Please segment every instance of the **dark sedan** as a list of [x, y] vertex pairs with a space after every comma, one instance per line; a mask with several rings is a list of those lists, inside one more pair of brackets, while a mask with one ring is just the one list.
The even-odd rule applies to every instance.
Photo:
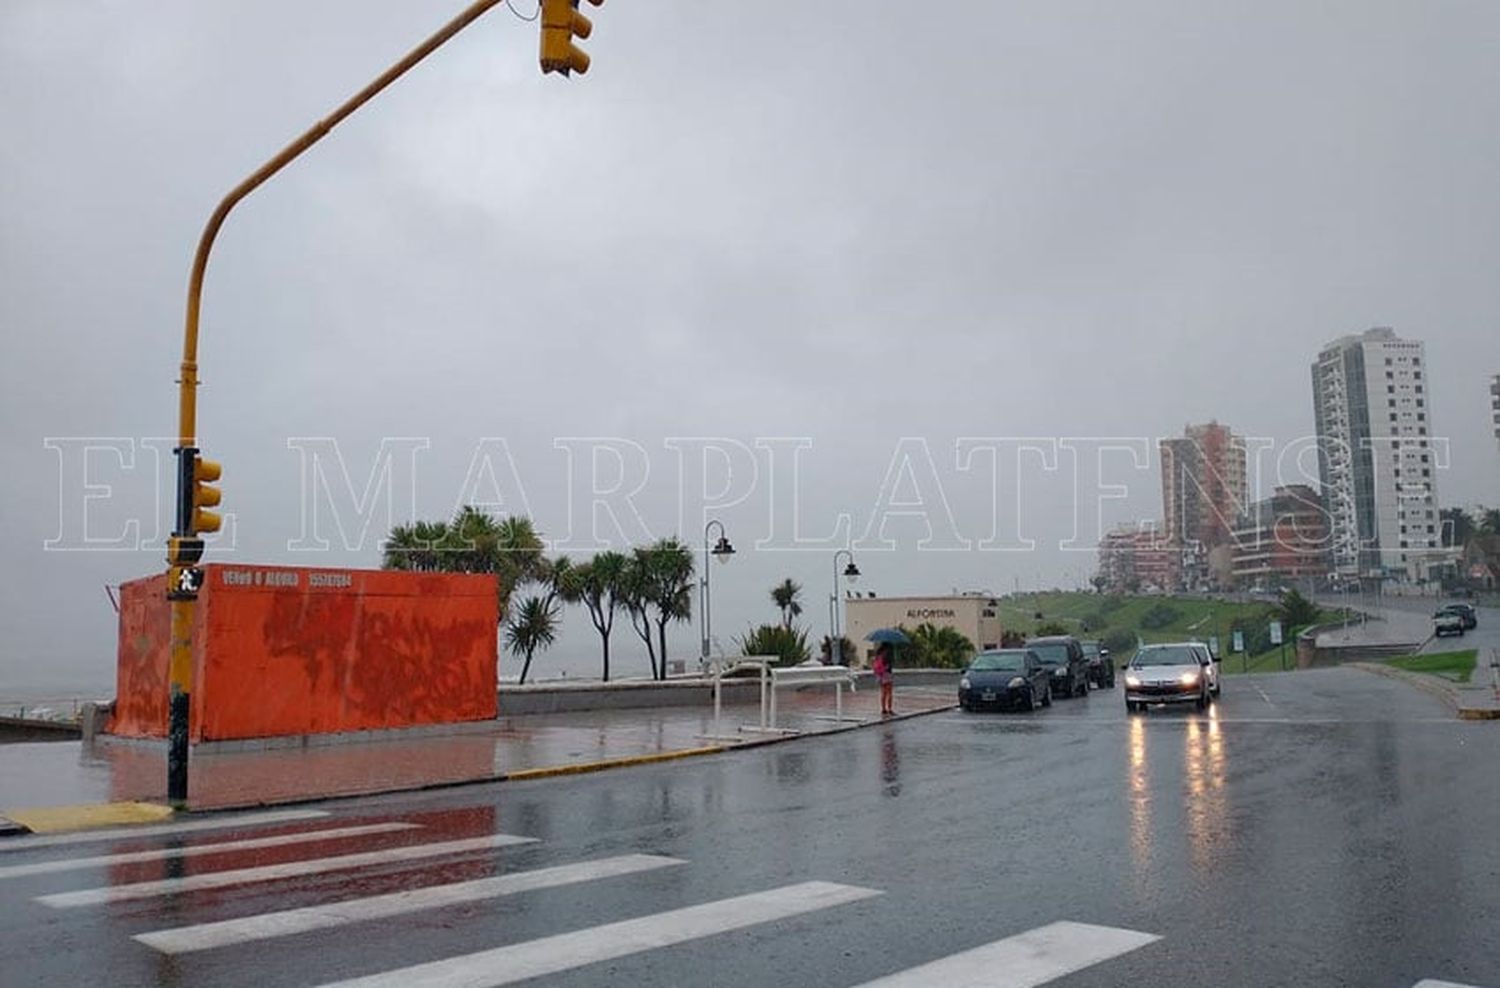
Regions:
[[1044, 665], [1032, 651], [1024, 649], [1008, 649], [981, 653], [971, 663], [960, 680], [958, 699], [961, 708], [967, 711], [987, 708], [1033, 710], [1038, 706], [1050, 706], [1052, 701], [1051, 686], [1051, 669]]

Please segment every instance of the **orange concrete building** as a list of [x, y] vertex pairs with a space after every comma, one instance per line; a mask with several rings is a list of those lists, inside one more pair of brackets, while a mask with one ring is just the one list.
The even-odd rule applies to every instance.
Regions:
[[[194, 743], [440, 725], [492, 719], [496, 716], [498, 665], [496, 577], [480, 575], [209, 564], [195, 612], [190, 740]], [[127, 582], [121, 589], [116, 704], [108, 732], [125, 736], [163, 739], [167, 734], [169, 608], [162, 574]]]

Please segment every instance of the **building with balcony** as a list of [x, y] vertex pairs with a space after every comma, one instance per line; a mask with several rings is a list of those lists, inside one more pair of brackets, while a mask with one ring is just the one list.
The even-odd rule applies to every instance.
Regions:
[[1442, 561], [1433, 450], [1431, 446], [1431, 399], [1423, 342], [1399, 338], [1390, 328], [1378, 328], [1334, 340], [1321, 351], [1311, 368], [1322, 499], [1328, 521], [1332, 570], [1342, 579], [1364, 578], [1426, 580]]

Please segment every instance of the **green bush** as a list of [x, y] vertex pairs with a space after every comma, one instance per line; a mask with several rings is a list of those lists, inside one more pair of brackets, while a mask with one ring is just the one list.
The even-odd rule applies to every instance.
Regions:
[[1108, 649], [1112, 655], [1122, 656], [1134, 650], [1137, 642], [1137, 637], [1134, 631], [1123, 629], [1111, 629], [1105, 632], [1101, 641], [1102, 646]]
[[806, 630], [766, 624], [750, 630], [738, 640], [742, 654], [748, 656], [778, 656], [777, 665], [783, 666], [796, 665], [810, 658]]
[[1181, 613], [1179, 609], [1163, 603], [1157, 603], [1142, 615], [1139, 625], [1148, 630], [1160, 630], [1170, 626], [1180, 619]]

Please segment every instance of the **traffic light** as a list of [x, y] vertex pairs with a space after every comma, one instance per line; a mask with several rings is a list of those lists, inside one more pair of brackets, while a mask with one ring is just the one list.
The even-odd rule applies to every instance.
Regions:
[[193, 512], [192, 527], [193, 533], [217, 532], [223, 523], [219, 513], [208, 509], [220, 504], [222, 491], [215, 485], [223, 472], [219, 462], [198, 458], [194, 456], [192, 499]]
[[[574, 44], [574, 39], [587, 39], [591, 34], [592, 22], [578, 10], [580, 0], [541, 0], [541, 27], [540, 64], [544, 74], [556, 71], [567, 77], [571, 72], [586, 73], [590, 64], [590, 57]], [[595, 6], [601, 5], [604, 0], [588, 0]]]
[[[223, 472], [220, 463], [200, 458], [197, 447], [179, 447], [175, 452], [178, 457], [177, 496], [177, 514], [173, 540], [169, 544], [169, 551], [177, 552], [178, 539], [187, 540], [199, 533], [219, 531], [222, 523], [221, 515], [209, 509], [221, 504], [221, 490], [215, 485]], [[193, 559], [182, 562], [197, 562]]]

